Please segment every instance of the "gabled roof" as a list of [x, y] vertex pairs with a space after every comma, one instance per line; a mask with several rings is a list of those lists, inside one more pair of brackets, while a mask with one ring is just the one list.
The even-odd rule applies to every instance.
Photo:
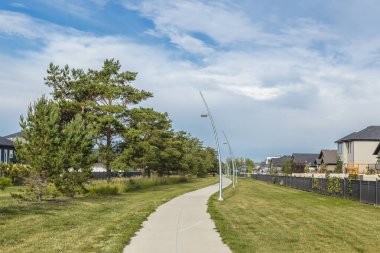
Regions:
[[272, 165], [272, 166], [277, 167], [281, 167], [284, 161], [289, 160], [293, 159], [292, 158], [291, 156], [284, 155], [286, 156], [282, 156], [278, 158], [273, 158], [271, 159]]
[[13, 147], [14, 147], [14, 146], [13, 142], [3, 137], [0, 137], [0, 146]]
[[379, 143], [376, 149], [377, 150], [375, 150], [373, 155], [378, 155], [380, 151], [380, 143]]
[[370, 126], [358, 132], [354, 132], [336, 141], [336, 143], [339, 143], [349, 141], [359, 140], [366, 141], [380, 141], [380, 126]]
[[22, 131], [15, 133], [5, 136], [3, 137], [6, 138], [14, 138], [18, 137], [21, 138], [22, 137], [21, 132]]
[[293, 153], [292, 158], [295, 163], [305, 164], [309, 163], [314, 164], [316, 159], [318, 158], [319, 154], [301, 153]]
[[325, 150], [321, 150], [320, 155], [319, 153], [318, 159], [322, 159], [321, 160], [320, 162], [326, 164], [326, 165], [333, 164], [337, 164], [337, 150], [329, 150], [323, 149]]

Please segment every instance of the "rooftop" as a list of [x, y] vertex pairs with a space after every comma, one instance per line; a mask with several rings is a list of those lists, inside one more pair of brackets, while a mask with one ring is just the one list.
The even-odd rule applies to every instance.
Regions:
[[9, 134], [11, 135], [4, 136], [4, 138], [13, 138], [20, 137], [21, 138], [22, 137], [21, 132], [16, 132], [18, 133]]
[[318, 157], [318, 159], [321, 159], [321, 163], [328, 164], [337, 164], [337, 150], [332, 150], [322, 149]]
[[342, 142], [358, 140], [369, 141], [380, 141], [380, 126], [370, 126], [358, 132], [354, 132], [336, 141], [336, 143], [340, 143]]
[[294, 153], [292, 156], [294, 162], [297, 163], [302, 163], [300, 164], [306, 163], [310, 163], [314, 164], [315, 160], [318, 158], [319, 154], [305, 153]]
[[13, 142], [7, 139], [8, 138], [0, 137], [0, 146], [13, 147], [14, 147], [14, 146]]

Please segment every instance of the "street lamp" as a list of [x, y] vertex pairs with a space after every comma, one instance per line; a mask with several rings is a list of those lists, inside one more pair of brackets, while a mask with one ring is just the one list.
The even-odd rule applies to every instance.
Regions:
[[226, 143], [224, 143], [228, 145], [228, 147], [229, 151], [232, 162], [233, 172], [233, 180], [232, 178], [233, 184], [233, 186], [234, 188], [236, 183], [237, 185], [237, 174], [236, 165], [234, 157], [231, 146], [227, 137], [224, 131], [223, 130], [223, 134], [226, 140]]
[[[230, 174], [230, 168], [228, 158], [226, 160], [226, 173], [225, 173], [229, 178]], [[222, 144], [227, 144], [225, 143], [224, 143]]]
[[219, 166], [219, 196], [218, 200], [221, 201], [223, 201], [222, 194], [222, 172], [221, 157], [220, 153], [219, 142], [217, 133], [214, 121], [212, 115], [205, 99], [201, 91], [200, 90], [200, 94], [205, 105], [207, 112], [207, 114], [202, 114], [201, 117], [209, 117], [213, 129], [214, 135], [215, 140], [217, 149]]

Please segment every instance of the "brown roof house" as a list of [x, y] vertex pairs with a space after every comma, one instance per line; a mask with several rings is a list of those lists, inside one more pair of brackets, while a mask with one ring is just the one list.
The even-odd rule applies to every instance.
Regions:
[[305, 171], [305, 167], [307, 167], [311, 170], [316, 170], [317, 167], [316, 160], [318, 158], [319, 154], [305, 153], [293, 153], [292, 155], [293, 167], [293, 171], [296, 173], [304, 173]]
[[326, 170], [326, 171], [333, 172], [334, 172], [337, 164], [337, 150], [332, 150], [322, 149], [317, 159], [316, 158], [316, 162], [319, 168], [321, 167], [319, 166], [325, 166]]
[[374, 154], [374, 149], [375, 151], [380, 142], [380, 126], [370, 126], [358, 132], [352, 133], [336, 141], [338, 148], [338, 154], [343, 163], [344, 166], [349, 173], [365, 173], [370, 167], [374, 167], [377, 161], [377, 155]]

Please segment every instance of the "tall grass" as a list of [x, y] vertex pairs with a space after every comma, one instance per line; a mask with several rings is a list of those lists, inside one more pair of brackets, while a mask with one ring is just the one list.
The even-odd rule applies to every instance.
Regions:
[[135, 191], [137, 190], [146, 189], [153, 186], [164, 185], [169, 185], [173, 184], [184, 183], [189, 181], [188, 177], [184, 176], [178, 176], [180, 177], [175, 177], [155, 178], [132, 178], [126, 181], [124, 185], [124, 191], [126, 192]]
[[138, 190], [147, 189], [154, 186], [175, 184], [188, 182], [189, 178], [186, 176], [176, 176], [172, 177], [158, 178], [159, 177], [151, 178], [118, 178], [114, 179], [109, 183], [104, 180], [94, 180], [92, 184], [86, 187], [90, 195], [117, 195], [126, 192], [136, 191]]

